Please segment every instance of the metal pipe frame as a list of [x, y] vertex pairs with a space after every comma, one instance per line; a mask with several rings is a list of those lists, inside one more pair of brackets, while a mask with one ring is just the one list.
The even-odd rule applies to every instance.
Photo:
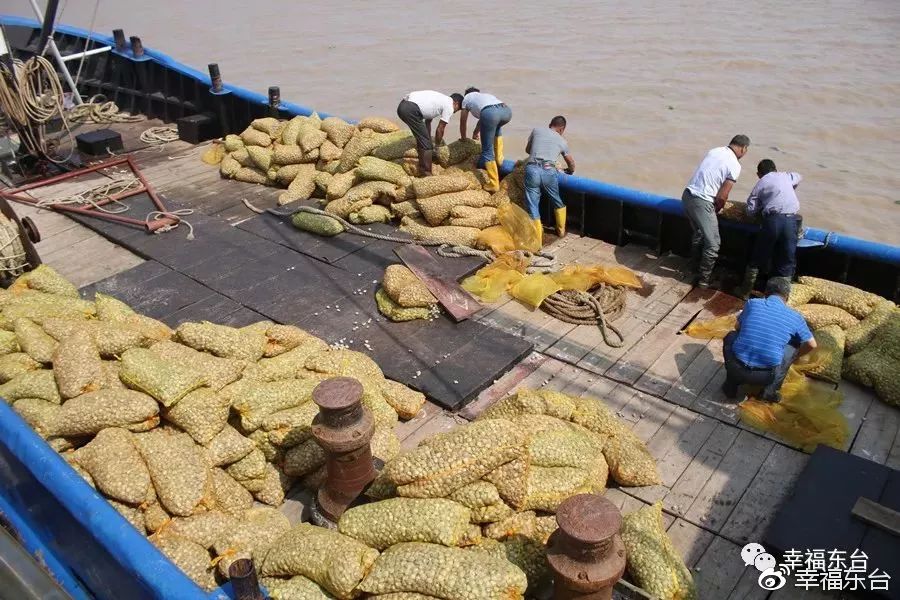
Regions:
[[[86, 168], [61, 174], [47, 179], [8, 190], [0, 190], [1, 197], [24, 204], [37, 205], [39, 200], [26, 196], [18, 195], [27, 191], [56, 184], [62, 181], [73, 179], [104, 169], [127, 164], [133, 175], [141, 182], [141, 187], [134, 190], [130, 190], [113, 195], [97, 203], [99, 207], [112, 202], [143, 193], [147, 193], [157, 210], [164, 213], [169, 211], [144, 176], [135, 164], [130, 156], [127, 156], [96, 164]], [[98, 211], [93, 208], [89, 208], [61, 205], [53, 205], [52, 210], [76, 213], [112, 221], [144, 229], [151, 233], [164, 227], [176, 224], [178, 220], [171, 217], [164, 217], [160, 219], [149, 221]]]

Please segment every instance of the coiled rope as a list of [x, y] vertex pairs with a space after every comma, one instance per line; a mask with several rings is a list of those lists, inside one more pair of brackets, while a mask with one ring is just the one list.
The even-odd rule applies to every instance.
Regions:
[[140, 136], [140, 140], [145, 143], [151, 145], [162, 145], [179, 140], [177, 128], [170, 126], [163, 126], [161, 127], [151, 127], [143, 131]]
[[134, 115], [122, 112], [120, 108], [112, 101], [107, 100], [104, 95], [95, 95], [83, 104], [75, 106], [66, 112], [66, 117], [73, 123], [94, 123], [98, 124], [115, 123], [140, 122], [147, 119], [144, 115]]
[[25, 250], [20, 236], [20, 232], [16, 223], [2, 214], [0, 214], [0, 273], [13, 277], [17, 277], [23, 273], [26, 266], [28, 266]]
[[[548, 314], [564, 322], [576, 325], [595, 325], [600, 329], [603, 340], [609, 346], [615, 348], [622, 347], [625, 341], [621, 331], [609, 322], [618, 318], [624, 312], [626, 295], [623, 287], [602, 284], [590, 292], [577, 290], [562, 290], [548, 296], [541, 305], [541, 309]], [[618, 340], [611, 339], [611, 332]]]

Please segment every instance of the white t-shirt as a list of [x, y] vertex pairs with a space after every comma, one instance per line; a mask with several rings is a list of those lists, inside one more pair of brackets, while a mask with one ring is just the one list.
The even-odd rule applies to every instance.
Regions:
[[405, 99], [418, 105], [423, 117], [426, 121], [438, 118], [445, 123], [449, 123], [453, 114], [453, 102], [452, 98], [441, 93], [431, 90], [424, 90], [410, 93]]
[[501, 104], [500, 100], [490, 94], [478, 92], [472, 92], [465, 95], [462, 104], [462, 109], [467, 110], [473, 114], [476, 118], [480, 118], [481, 111], [484, 107]]
[[741, 167], [736, 155], [730, 147], [725, 146], [710, 150], [696, 170], [686, 187], [695, 196], [713, 202], [715, 197], [725, 180], [737, 181], [741, 171]]

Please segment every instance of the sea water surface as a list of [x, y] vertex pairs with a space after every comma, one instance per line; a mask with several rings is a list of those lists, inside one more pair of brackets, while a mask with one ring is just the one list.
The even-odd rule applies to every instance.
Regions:
[[[394, 117], [401, 96], [416, 89], [437, 89], [449, 94], [473, 85], [497, 96], [513, 108], [513, 120], [504, 132], [508, 158], [522, 157], [528, 132], [560, 113], [570, 122], [566, 134], [581, 175], [677, 198], [706, 150], [727, 143], [736, 132], [749, 135], [753, 143], [731, 197], [743, 201], [756, 181], [756, 163], [771, 157], [780, 170], [799, 171], [805, 178], [798, 191], [806, 224], [890, 243], [900, 241], [900, 0], [762, 0], [751, 2], [710, 2], [702, 0], [557, 1], [550, 2], [491, 0], [420, 1], [176, 0], [62, 0], [62, 22], [109, 33], [118, 26], [144, 43], [200, 70], [217, 61], [226, 81], [265, 93], [268, 85], [279, 85], [284, 99], [334, 114], [357, 118], [372, 114]], [[32, 16], [27, 0], [0, 0], [0, 12]], [[459, 136], [456, 116], [448, 128], [450, 140]]]

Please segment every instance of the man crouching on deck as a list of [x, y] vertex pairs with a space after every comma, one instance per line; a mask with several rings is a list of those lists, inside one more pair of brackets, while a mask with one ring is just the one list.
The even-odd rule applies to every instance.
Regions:
[[737, 320], [737, 330], [725, 335], [723, 351], [727, 379], [721, 388], [728, 398], [736, 398], [739, 385], [743, 384], [763, 387], [761, 399], [772, 402], [781, 401], [780, 390], [791, 364], [798, 358], [816, 348], [816, 342], [803, 317], [786, 303], [790, 293], [790, 284], [788, 278], [774, 277], [767, 282], [765, 298], [750, 299], [745, 305]]

